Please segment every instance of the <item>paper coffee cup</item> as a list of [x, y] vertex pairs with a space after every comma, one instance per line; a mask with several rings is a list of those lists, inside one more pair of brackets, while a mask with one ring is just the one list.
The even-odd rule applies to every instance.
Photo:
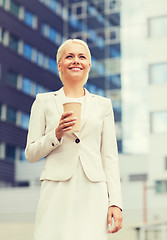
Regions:
[[70, 133], [79, 132], [80, 130], [80, 126], [81, 110], [82, 104], [78, 102], [69, 102], [64, 104], [63, 103], [64, 111], [65, 112], [73, 111], [73, 114], [69, 117], [77, 117], [76, 123], [73, 125], [71, 130], [67, 132]]

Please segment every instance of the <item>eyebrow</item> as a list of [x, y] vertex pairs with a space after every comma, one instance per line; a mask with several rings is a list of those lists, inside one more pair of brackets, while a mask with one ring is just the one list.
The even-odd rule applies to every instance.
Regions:
[[[74, 53], [68, 53], [65, 55], [74, 55]], [[80, 55], [85, 55], [87, 54], [81, 53], [77, 54]]]

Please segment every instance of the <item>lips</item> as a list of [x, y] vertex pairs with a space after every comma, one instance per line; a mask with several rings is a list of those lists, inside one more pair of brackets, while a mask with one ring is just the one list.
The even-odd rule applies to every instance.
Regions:
[[71, 70], [78, 71], [84, 69], [80, 67], [70, 67], [69, 69]]

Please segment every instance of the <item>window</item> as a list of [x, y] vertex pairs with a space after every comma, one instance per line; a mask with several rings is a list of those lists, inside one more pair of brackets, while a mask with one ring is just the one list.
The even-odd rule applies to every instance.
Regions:
[[58, 72], [57, 68], [57, 64], [55, 60], [50, 58], [49, 61], [49, 70], [53, 72], [53, 73], [57, 73]]
[[116, 1], [114, 1], [112, 0], [108, 2], [108, 4], [109, 6], [108, 5], [109, 9], [115, 9], [116, 7]]
[[35, 89], [35, 94], [41, 93], [48, 92], [48, 91], [49, 90], [44, 87], [38, 84], [36, 84]]
[[7, 106], [6, 118], [8, 122], [16, 123], [16, 110], [12, 108], [8, 107]]
[[23, 48], [23, 53], [24, 57], [30, 60], [32, 60], [33, 49], [32, 46], [26, 43], [24, 43]]
[[108, 77], [108, 78], [110, 82], [110, 89], [120, 89], [121, 87], [121, 76], [119, 75], [112, 75]]
[[4, 9], [5, 7], [5, 0], [1, 0], [0, 3], [0, 7], [1, 5]]
[[7, 74], [7, 83], [11, 84], [10, 85], [15, 87], [16, 89], [17, 85], [17, 82], [18, 74], [15, 72], [11, 70], [9, 70]]
[[77, 28], [79, 25], [79, 23], [77, 19], [72, 15], [70, 17], [70, 24], [75, 28]]
[[24, 17], [24, 22], [29, 26], [33, 28], [35, 26], [35, 22], [36, 18], [34, 14], [31, 12], [27, 10], [25, 10]]
[[56, 31], [52, 28], [50, 28], [49, 35], [49, 39], [53, 41], [54, 42], [56, 42]]
[[0, 42], [2, 42], [3, 44], [4, 40], [4, 29], [0, 27]]
[[5, 149], [5, 157], [10, 160], [15, 160], [16, 154], [16, 147], [11, 145], [6, 144]]
[[92, 42], [96, 41], [96, 35], [95, 31], [91, 30], [89, 30], [89, 37]]
[[22, 80], [22, 91], [27, 94], [30, 95], [31, 95], [32, 91], [32, 81], [30, 79], [23, 77]]
[[44, 36], [53, 42], [59, 44], [62, 42], [62, 35], [54, 28], [45, 23], [43, 23], [41, 28], [41, 32], [43, 36]]
[[42, 35], [46, 37], [48, 37], [49, 33], [49, 26], [46, 24], [42, 24], [41, 31]]
[[109, 48], [109, 56], [112, 58], [118, 57], [119, 58], [121, 54], [120, 51], [120, 44], [112, 44], [114, 45], [110, 45]]
[[149, 20], [149, 36], [152, 37], [160, 37], [167, 36], [167, 16], [163, 16], [165, 17], [159, 17], [153, 18]]
[[19, 39], [16, 37], [12, 35], [10, 35], [9, 40], [9, 47], [13, 50], [17, 52], [18, 50]]
[[121, 106], [117, 106], [115, 107], [114, 108], [114, 117], [116, 122], [119, 121], [123, 120], [122, 119], [122, 111]]
[[40, 66], [44, 67], [45, 63], [45, 58], [44, 54], [38, 51], [36, 51], [36, 63]]
[[20, 5], [14, 1], [12, 0], [10, 2], [10, 11], [14, 16], [19, 17], [19, 13]]
[[98, 37], [97, 40], [97, 42], [96, 43], [99, 48], [103, 49], [104, 47], [104, 39], [102, 37]]
[[163, 83], [167, 82], [167, 63], [158, 63], [160, 64], [156, 64], [150, 65], [150, 79], [151, 83]]
[[88, 8], [88, 13], [93, 16], [97, 16], [98, 14], [97, 10], [96, 9], [94, 6], [89, 5]]
[[63, 9], [62, 5], [58, 2], [57, 1], [57, 6], [56, 11], [57, 15], [62, 16], [61, 13], [62, 15], [62, 9]]
[[25, 149], [21, 149], [20, 152], [20, 160], [23, 161], [27, 161], [25, 155]]
[[50, 8], [55, 12], [56, 12], [57, 6], [57, 2], [54, 0], [50, 0]]
[[154, 133], [167, 133], [167, 112], [165, 111], [161, 111], [159, 112], [155, 112], [151, 113], [151, 132]]
[[167, 180], [157, 180], [155, 183], [156, 194], [157, 193], [167, 193]]
[[21, 115], [21, 127], [27, 130], [28, 129], [29, 121], [29, 115], [25, 113], [22, 112]]

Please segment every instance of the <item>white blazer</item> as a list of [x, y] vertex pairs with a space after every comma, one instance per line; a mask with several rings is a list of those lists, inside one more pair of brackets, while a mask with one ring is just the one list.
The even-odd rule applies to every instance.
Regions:
[[85, 173], [88, 179], [93, 182], [103, 181], [107, 183], [109, 202], [109, 206], [116, 205], [122, 209], [122, 204], [120, 180], [118, 161], [118, 155], [116, 139], [114, 118], [112, 105], [110, 99], [89, 93], [85, 88], [85, 110], [83, 114], [83, 119], [81, 119], [81, 130], [77, 133], [66, 133], [63, 137], [60, 142], [56, 139], [55, 130], [58, 127], [60, 118], [63, 112], [64, 91], [62, 87], [60, 90], [53, 92], [38, 94], [32, 106], [31, 111], [25, 156], [29, 162], [33, 163], [45, 157], [45, 165], [41, 175], [40, 180], [66, 181], [71, 178], [77, 166], [78, 160], [80, 159]]

